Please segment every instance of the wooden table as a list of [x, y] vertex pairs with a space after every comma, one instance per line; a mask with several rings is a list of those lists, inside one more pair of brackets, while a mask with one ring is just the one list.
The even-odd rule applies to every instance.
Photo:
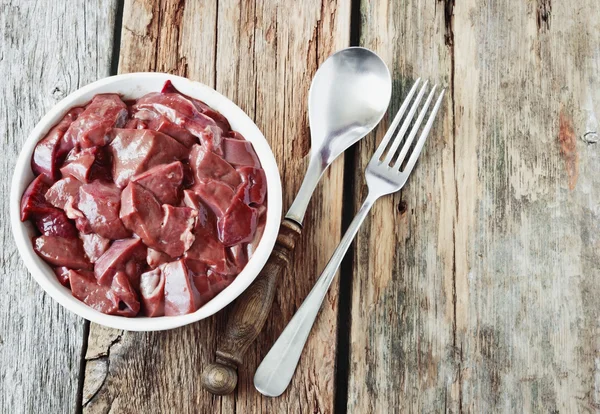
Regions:
[[[597, 412], [600, 408], [600, 150], [596, 104], [600, 104], [600, 9], [596, 0], [357, 0], [249, 1], [219, 0], [73, 0], [66, 2], [1, 0], [0, 5], [0, 96], [2, 235], [0, 242], [0, 411], [4, 413], [189, 413], [256, 413], [529, 412], [551, 413]], [[14, 163], [23, 141], [41, 116], [65, 95], [88, 83], [112, 74], [139, 71], [166, 71], [206, 83], [232, 99], [254, 119], [272, 145], [284, 182], [284, 207], [289, 206], [305, 170], [309, 148], [307, 92], [316, 69], [333, 51], [357, 43], [377, 51], [389, 65], [395, 82], [390, 112], [395, 111], [415, 78], [421, 76], [449, 88], [445, 106], [416, 169], [403, 192], [380, 201], [365, 224], [328, 297], [288, 392], [278, 399], [265, 398], [254, 390], [251, 379], [259, 361], [308, 293], [366, 192], [362, 171], [390, 121], [387, 116], [375, 133], [353, 148], [327, 172], [312, 201], [292, 274], [282, 280], [267, 327], [250, 350], [235, 394], [217, 398], [200, 389], [200, 370], [212, 359], [228, 310], [197, 324], [173, 331], [143, 334], [117, 331], [86, 322], [61, 308], [29, 277], [13, 243], [8, 218], [8, 196]]]

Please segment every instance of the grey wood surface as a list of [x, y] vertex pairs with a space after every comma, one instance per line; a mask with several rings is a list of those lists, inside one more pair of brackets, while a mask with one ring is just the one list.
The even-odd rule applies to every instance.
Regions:
[[113, 44], [113, 32], [116, 4], [114, 0], [55, 2], [49, 0], [38, 2], [29, 1], [9, 2], [2, 0], [0, 4], [0, 78], [2, 83], [0, 97], [0, 132], [2, 136], [2, 154], [0, 158], [0, 227], [0, 290], [2, 294], [0, 301], [0, 413], [55, 413], [70, 412], [76, 410], [84, 332], [84, 320], [65, 310], [44, 293], [26, 270], [18, 254], [12, 237], [8, 215], [9, 192], [14, 164], [23, 142], [36, 123], [48, 110], [69, 93], [90, 82], [109, 74]]
[[[435, 2], [415, 0], [404, 2], [362, 2], [361, 43], [385, 55], [398, 80], [395, 96], [398, 103], [412, 80], [420, 75], [449, 87], [443, 118], [429, 140], [419, 163], [403, 193], [379, 204], [356, 244], [352, 306], [348, 412], [506, 412], [567, 413], [600, 411], [600, 361], [599, 356], [600, 287], [600, 187], [597, 107], [600, 103], [600, 10], [596, 1], [573, 2], [542, 0], [481, 1], [477, 0]], [[364, 167], [374, 146], [362, 143], [357, 165]], [[360, 173], [356, 175], [357, 202], [365, 195]]]
[[[471, 412], [600, 413], [600, 175], [597, 110], [600, 100], [600, 10], [596, 0], [438, 0], [238, 1], [114, 0], [42, 2], [0, 0], [0, 130], [3, 134], [1, 173], [0, 303], [0, 413], [268, 412], [315, 413]], [[289, 391], [278, 399], [263, 398], [252, 386], [252, 373], [310, 289], [335, 246], [343, 228], [366, 194], [362, 171], [389, 122], [388, 116], [376, 131], [328, 172], [311, 205], [294, 272], [282, 281], [267, 327], [249, 352], [236, 394], [215, 398], [201, 389], [198, 377], [211, 359], [228, 310], [195, 325], [167, 332], [145, 334], [124, 332], [91, 325], [65, 310], [43, 293], [27, 272], [14, 246], [8, 219], [8, 198], [12, 169], [22, 143], [39, 118], [66, 94], [119, 68], [120, 72], [155, 70], [179, 74], [206, 83], [231, 98], [254, 119], [272, 145], [283, 175], [285, 208], [300, 184], [309, 146], [306, 104], [308, 85], [318, 65], [332, 52], [350, 44], [351, 40], [378, 52], [388, 64], [394, 79], [393, 114], [415, 78], [421, 76], [448, 88], [444, 108], [404, 192], [379, 201], [360, 233], [338, 283], [331, 290]]]

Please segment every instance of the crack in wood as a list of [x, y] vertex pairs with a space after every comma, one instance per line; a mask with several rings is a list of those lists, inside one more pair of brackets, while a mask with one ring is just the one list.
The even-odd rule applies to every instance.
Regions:
[[537, 0], [536, 19], [537, 27], [539, 32], [550, 30], [550, 24], [552, 8], [552, 0]]
[[86, 408], [89, 404], [93, 402], [95, 397], [98, 395], [103, 388], [110, 374], [110, 357], [112, 348], [116, 345], [121, 343], [124, 331], [121, 331], [108, 345], [105, 351], [97, 354], [92, 357], [86, 357], [86, 372], [88, 367], [87, 364], [91, 363], [94, 364], [96, 363], [101, 365], [104, 369], [104, 374], [99, 384], [92, 393], [92, 395], [86, 398], [84, 394], [85, 401], [82, 400], [82, 408]]

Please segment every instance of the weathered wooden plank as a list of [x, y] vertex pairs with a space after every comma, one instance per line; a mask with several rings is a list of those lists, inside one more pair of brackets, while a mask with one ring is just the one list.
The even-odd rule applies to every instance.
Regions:
[[69, 93], [86, 84], [109, 74], [116, 4], [114, 0], [55, 2], [48, 1], [36, 2], [0, 1], [0, 76], [3, 85], [0, 97], [0, 130], [3, 136], [0, 163], [0, 195], [0, 284], [3, 297], [0, 301], [0, 411], [7, 413], [63, 413], [75, 409], [78, 386], [84, 320], [68, 312], [46, 295], [27, 272], [17, 252], [10, 229], [8, 197], [14, 164], [23, 142], [36, 123], [52, 106]]
[[473, 0], [456, 3], [454, 29], [455, 53], [456, 163], [458, 206], [456, 242], [457, 345], [461, 352], [461, 408], [473, 412], [597, 412], [600, 408], [600, 371], [599, 347], [600, 289], [596, 280], [600, 272], [599, 213], [600, 168], [598, 147], [580, 139], [586, 132], [597, 132], [597, 108], [600, 103], [599, 70], [600, 12], [595, 1], [561, 2], [547, 0], [483, 2]]
[[[381, 413], [404, 412], [439, 412], [446, 408], [451, 409], [450, 395], [455, 377], [453, 338], [453, 228], [455, 212], [455, 198], [453, 156], [452, 107], [448, 97], [416, 167], [402, 193], [379, 200], [358, 235], [354, 249], [348, 400], [348, 412], [374, 412]], [[438, 2], [414, 0], [403, 2], [361, 2], [360, 44], [377, 51], [390, 67], [394, 81], [392, 104], [388, 116], [376, 131], [376, 139], [370, 138], [361, 142], [357, 154], [355, 180], [356, 207], [366, 198], [364, 169], [413, 82], [419, 77], [447, 88], [451, 83], [451, 50], [446, 43], [446, 27], [444, 6]]]
[[[413, 78], [425, 71], [428, 78], [439, 78], [450, 86], [446, 110], [401, 198], [379, 204], [368, 227], [361, 232], [356, 255], [353, 301], [348, 411], [495, 412], [593, 412], [600, 409], [598, 346], [599, 292], [595, 279], [600, 269], [598, 230], [598, 159], [597, 140], [598, 70], [599, 12], [589, 0], [573, 4], [544, 1], [450, 1], [437, 3], [416, 1], [400, 6], [393, 3], [362, 6], [362, 43], [384, 51], [393, 43], [397, 78]], [[396, 240], [396, 248], [379, 245], [377, 249], [362, 247], [375, 238]], [[373, 146], [361, 149], [360, 162], [363, 166]], [[392, 216], [396, 204], [405, 214]]]
[[[285, 4], [274, 1], [240, 2], [228, 0], [209, 2], [144, 1], [128, 0], [125, 5], [119, 71], [124, 72], [143, 70], [162, 70], [187, 76], [213, 86], [239, 104], [256, 122], [270, 142], [281, 169], [285, 195], [284, 208], [289, 206], [304, 172], [309, 145], [306, 105], [308, 88], [316, 68], [331, 52], [348, 44], [350, 2], [309, 1]], [[266, 399], [254, 390], [251, 380], [258, 362], [308, 292], [339, 238], [341, 217], [342, 164], [340, 160], [328, 173], [316, 194], [307, 219], [307, 232], [300, 244], [294, 269], [299, 269], [283, 281], [267, 328], [249, 352], [246, 368], [240, 372], [240, 382], [235, 395], [216, 398], [201, 389], [199, 378], [202, 368], [214, 359], [215, 344], [226, 319], [226, 311], [192, 326], [162, 333], [138, 334], [108, 330], [91, 324], [84, 394], [84, 411], [89, 413], [114, 411], [149, 412], [331, 412], [333, 406], [337, 292], [333, 289], [307, 348], [305, 356], [289, 392], [279, 399]]]

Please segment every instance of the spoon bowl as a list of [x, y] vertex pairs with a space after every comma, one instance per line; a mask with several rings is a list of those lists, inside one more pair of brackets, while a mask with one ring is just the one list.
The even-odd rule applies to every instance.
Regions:
[[310, 199], [319, 180], [325, 170], [341, 153], [366, 135], [380, 122], [388, 107], [391, 98], [392, 86], [391, 78], [388, 68], [381, 58], [370, 50], [360, 47], [350, 47], [333, 54], [323, 63], [316, 73], [309, 91], [309, 121], [311, 133], [311, 156], [306, 174], [298, 194], [285, 217], [301, 225]]
[[311, 133], [311, 147], [315, 155], [322, 147], [330, 148], [326, 153], [328, 161], [332, 161], [346, 149], [370, 132], [381, 120], [389, 105], [392, 89], [391, 77], [388, 68], [378, 55], [367, 49], [359, 47], [351, 47], [338, 52], [326, 60], [316, 73], [309, 92], [309, 118]]

